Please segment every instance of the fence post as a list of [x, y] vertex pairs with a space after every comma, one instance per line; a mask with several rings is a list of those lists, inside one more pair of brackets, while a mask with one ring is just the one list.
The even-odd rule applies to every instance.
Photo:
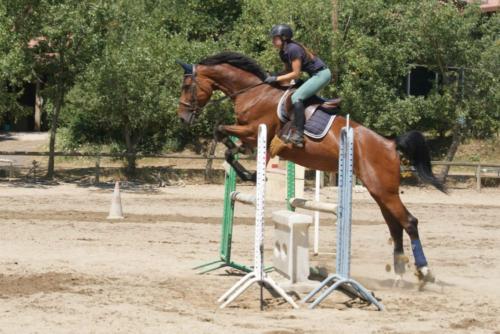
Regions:
[[12, 179], [13, 181], [14, 175], [13, 166], [13, 162], [11, 160], [9, 170], [9, 183]]
[[213, 164], [213, 160], [217, 144], [217, 140], [213, 139], [210, 144], [210, 148], [208, 154], [207, 160], [205, 168], [205, 173], [204, 177], [206, 182], [212, 182], [213, 172], [213, 167], [212, 169]]
[[481, 190], [481, 166], [479, 163], [476, 168], [476, 177], [477, 187], [477, 191], [480, 192]]
[[95, 165], [95, 183], [97, 186], [100, 182], [100, 155], [97, 155], [97, 157]]

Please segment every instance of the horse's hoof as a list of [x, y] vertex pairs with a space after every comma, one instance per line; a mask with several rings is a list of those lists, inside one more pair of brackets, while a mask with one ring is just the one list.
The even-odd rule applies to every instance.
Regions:
[[406, 255], [402, 254], [395, 254], [394, 257], [394, 270], [397, 275], [401, 275], [405, 273], [406, 269], [405, 270], [406, 265], [409, 261], [409, 259]]
[[425, 267], [417, 268], [416, 275], [418, 277], [419, 283], [419, 290], [422, 291], [426, 284], [429, 283], [435, 283], [436, 279], [435, 277], [427, 266], [423, 266]]
[[393, 288], [398, 288], [403, 286], [403, 279], [402, 275], [397, 274], [394, 280], [393, 284]]
[[255, 172], [251, 174], [250, 175], [250, 181], [254, 182], [255, 184], [257, 181], [257, 173]]

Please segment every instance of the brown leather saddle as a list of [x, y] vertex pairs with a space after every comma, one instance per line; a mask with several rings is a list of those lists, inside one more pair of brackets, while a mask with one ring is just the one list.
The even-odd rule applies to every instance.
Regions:
[[[327, 99], [315, 95], [304, 101], [305, 109], [305, 121], [306, 119], [304, 130], [305, 135], [313, 139], [322, 139], [326, 134], [333, 123], [336, 115], [340, 109], [341, 98]], [[281, 122], [281, 127], [278, 132], [277, 139], [282, 140], [280, 145], [275, 144], [280, 147], [286, 144], [293, 130], [293, 112], [291, 106], [291, 96], [295, 90], [296, 86], [292, 87], [288, 86], [282, 96], [278, 105], [277, 111], [278, 117]], [[285, 87], [279, 87], [281, 88], [285, 90]]]
[[332, 99], [328, 99], [318, 96], [314, 95], [305, 101], [305, 105], [306, 109], [309, 106], [314, 105], [318, 105], [317, 109], [321, 110], [328, 113], [336, 113], [340, 107], [341, 102], [341, 98], [340, 97]]
[[[330, 114], [336, 114], [340, 109], [341, 102], [342, 98], [341, 97], [330, 99], [324, 98], [317, 95], [312, 96], [304, 101], [304, 105], [306, 109], [306, 120], [311, 116], [311, 113], [318, 109]], [[298, 80], [298, 82], [294, 84], [286, 85], [279, 85], [279, 87], [285, 90], [291, 89], [289, 97], [298, 88], [303, 84], [303, 80]]]

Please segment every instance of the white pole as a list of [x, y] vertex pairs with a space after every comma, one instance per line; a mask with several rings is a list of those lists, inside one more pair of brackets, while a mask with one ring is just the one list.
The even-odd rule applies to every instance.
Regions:
[[[267, 137], [267, 128], [265, 124], [260, 124], [258, 130], [257, 164], [257, 174], [256, 185], [255, 204], [256, 208], [255, 219], [255, 245], [254, 270], [256, 274], [256, 277], [260, 282], [263, 278], [263, 238], [264, 214], [266, 182], [266, 159]], [[261, 304], [262, 306], [262, 299]]]
[[266, 275], [263, 266], [264, 215], [265, 199], [266, 177], [266, 159], [267, 137], [267, 129], [265, 125], [261, 124], [258, 131], [257, 169], [256, 192], [255, 197], [235, 192], [231, 195], [233, 201], [241, 201], [242, 203], [255, 205], [255, 228], [254, 251], [254, 267], [252, 272], [246, 275], [217, 300], [221, 303], [220, 308], [223, 308], [233, 301], [254, 283], [259, 283], [260, 287], [260, 300], [261, 310], [263, 310], [263, 287], [274, 290], [297, 310], [298, 306], [290, 296], [280, 287], [276, 284], [272, 278]]
[[[314, 216], [314, 242], [313, 251], [314, 255], [318, 255], [319, 251], [319, 211], [315, 211]], [[316, 169], [315, 178], [315, 195], [314, 200], [317, 202], [321, 201], [320, 200], [320, 186], [321, 172], [317, 170]]]

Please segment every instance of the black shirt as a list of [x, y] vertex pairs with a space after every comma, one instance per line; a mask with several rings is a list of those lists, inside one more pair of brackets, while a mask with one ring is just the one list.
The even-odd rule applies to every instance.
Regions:
[[305, 71], [311, 76], [322, 69], [327, 68], [324, 62], [320, 58], [316, 56], [312, 59], [309, 59], [304, 49], [299, 45], [293, 42], [288, 42], [284, 47], [279, 54], [282, 61], [289, 66], [290, 70], [292, 67], [292, 61], [297, 59], [301, 59], [301, 71]]

